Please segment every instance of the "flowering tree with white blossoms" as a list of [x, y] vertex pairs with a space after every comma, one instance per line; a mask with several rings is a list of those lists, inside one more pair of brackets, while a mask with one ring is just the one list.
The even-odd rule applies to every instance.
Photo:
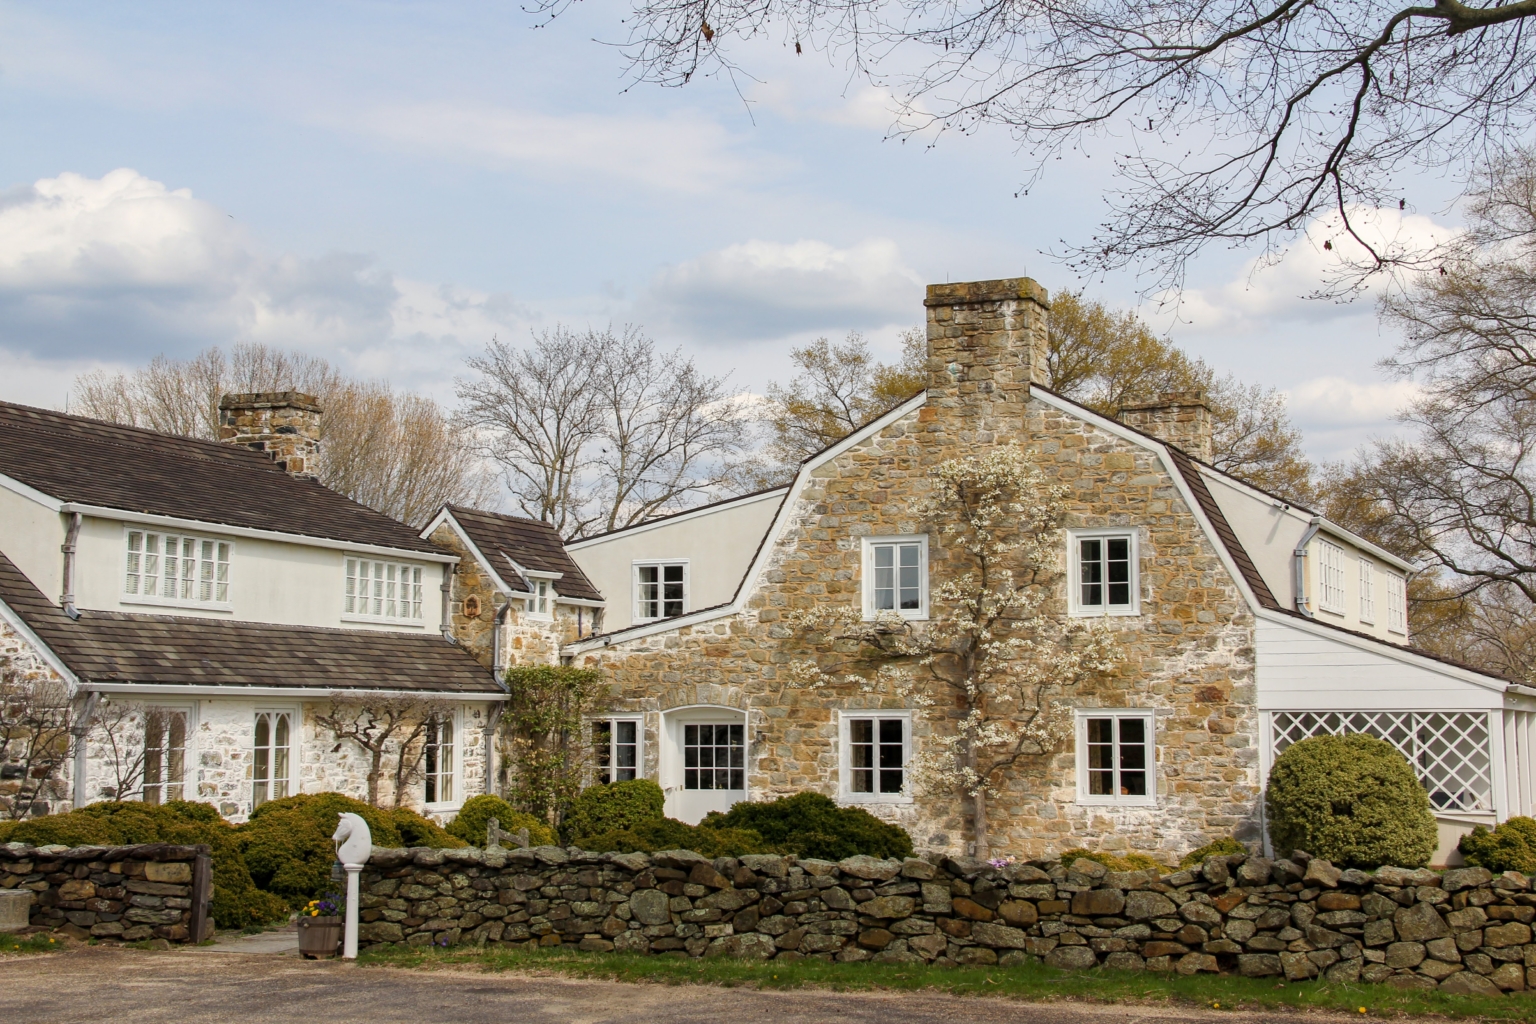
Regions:
[[914, 622], [887, 611], [867, 620], [855, 606], [822, 607], [790, 616], [790, 626], [817, 648], [819, 657], [792, 665], [791, 680], [818, 687], [849, 686], [868, 692], [890, 691], [936, 718], [956, 719], [951, 730], [930, 739], [908, 767], [912, 782], [931, 790], [960, 790], [971, 798], [976, 858], [989, 858], [988, 797], [998, 795], [1003, 779], [1022, 762], [1053, 754], [1070, 730], [1070, 708], [1061, 697], [1090, 679], [1114, 672], [1124, 654], [1106, 622], [1066, 618], [1056, 584], [1062, 579], [1060, 532], [1069, 489], [1049, 483], [1021, 448], [1004, 444], [983, 455], [948, 460], [932, 471], [936, 486], [918, 513], [937, 530], [946, 559], [934, 565], [956, 568], [930, 594], [931, 620]]

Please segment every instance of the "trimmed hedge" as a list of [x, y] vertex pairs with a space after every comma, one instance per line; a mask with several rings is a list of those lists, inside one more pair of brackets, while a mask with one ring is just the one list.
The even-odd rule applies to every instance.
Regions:
[[1511, 870], [1529, 874], [1536, 873], [1536, 819], [1517, 815], [1498, 825], [1491, 831], [1485, 826], [1479, 825], [1461, 838], [1458, 848], [1468, 864], [1483, 867], [1498, 873]]
[[882, 821], [861, 808], [841, 807], [820, 793], [803, 792], [769, 802], [740, 802], [725, 813], [710, 813], [701, 824], [706, 827], [749, 829], [760, 835], [768, 844], [801, 857], [837, 860], [861, 854], [882, 858], [903, 858], [912, 856], [913, 848], [910, 836], [901, 827]]
[[593, 836], [584, 837], [579, 844], [582, 848], [594, 852], [651, 852], [674, 849], [687, 849], [711, 858], [749, 854], [783, 852], [765, 842], [761, 834], [749, 829], [724, 827], [694, 826], [670, 818], [657, 818], [637, 823], [630, 829], [614, 830]]
[[1426, 865], [1437, 847], [1437, 829], [1427, 794], [1404, 756], [1387, 742], [1361, 734], [1343, 736], [1319, 736], [1297, 742], [1281, 753], [1270, 773], [1266, 796], [1271, 838], [1278, 851], [1303, 850], [1344, 867], [1372, 868], [1385, 864], [1412, 868]]
[[489, 818], [497, 818], [503, 831], [513, 832], [526, 827], [529, 831], [529, 841], [531, 846], [554, 845], [556, 841], [552, 828], [532, 815], [518, 811], [503, 799], [492, 795], [482, 795], [471, 798], [463, 804], [455, 818], [445, 827], [448, 833], [474, 846], [483, 847], [486, 843]]
[[102, 802], [65, 814], [0, 823], [0, 842], [22, 842], [30, 845], [107, 846], [158, 843], [210, 846], [214, 888], [210, 909], [219, 928], [236, 928], [282, 920], [288, 913], [283, 900], [257, 887], [241, 853], [238, 829], [224, 821], [212, 805], [173, 800], [162, 806], [133, 802]]
[[1221, 855], [1246, 855], [1250, 852], [1246, 846], [1234, 838], [1226, 837], [1201, 847], [1185, 855], [1180, 862], [1180, 868], [1189, 868], [1200, 865], [1207, 857]]
[[568, 840], [580, 845], [583, 838], [621, 830], [630, 830], [644, 822], [664, 818], [664, 793], [653, 780], [635, 779], [587, 787], [576, 799], [566, 813], [561, 831]]
[[1100, 851], [1092, 851], [1082, 848], [1065, 851], [1060, 856], [1060, 863], [1065, 866], [1069, 866], [1077, 859], [1081, 858], [1096, 862], [1113, 871], [1157, 870], [1166, 874], [1168, 868], [1149, 855], [1136, 852], [1131, 852], [1121, 856]]

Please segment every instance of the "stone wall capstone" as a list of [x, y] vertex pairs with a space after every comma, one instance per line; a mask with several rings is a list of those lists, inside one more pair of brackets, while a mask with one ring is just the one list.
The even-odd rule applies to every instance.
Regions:
[[362, 878], [361, 946], [500, 945], [691, 956], [1008, 966], [1037, 961], [1062, 969], [1097, 968], [1380, 983], [1409, 988], [1487, 995], [1536, 987], [1536, 896], [1528, 876], [1479, 868], [1344, 870], [1300, 853], [1285, 861], [1244, 855], [1212, 857], [1190, 870], [1115, 872], [1094, 861], [986, 863], [965, 857], [894, 860], [858, 856], [837, 862], [768, 855], [710, 859], [689, 851], [617, 854], [543, 846], [529, 850], [375, 849]]

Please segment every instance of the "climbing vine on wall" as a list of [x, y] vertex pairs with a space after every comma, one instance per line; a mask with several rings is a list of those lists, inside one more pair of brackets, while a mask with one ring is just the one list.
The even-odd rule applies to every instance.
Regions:
[[508, 710], [503, 719], [510, 747], [507, 798], [514, 806], [558, 827], [565, 811], [589, 780], [591, 756], [587, 718], [607, 707], [609, 697], [600, 671], [566, 666], [526, 665], [509, 668], [505, 679], [509, 687]]

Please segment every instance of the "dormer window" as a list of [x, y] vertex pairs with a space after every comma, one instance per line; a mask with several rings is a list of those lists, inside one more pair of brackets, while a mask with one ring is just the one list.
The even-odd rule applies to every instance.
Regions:
[[531, 618], [545, 620], [552, 619], [554, 594], [550, 580], [533, 578], [528, 581], [533, 590], [525, 600], [526, 614]]
[[351, 618], [420, 623], [422, 617], [421, 566], [348, 556], [345, 561], [344, 616]]
[[154, 531], [127, 530], [123, 601], [130, 603], [214, 607], [228, 607], [230, 600], [230, 568], [232, 545], [230, 541]]

